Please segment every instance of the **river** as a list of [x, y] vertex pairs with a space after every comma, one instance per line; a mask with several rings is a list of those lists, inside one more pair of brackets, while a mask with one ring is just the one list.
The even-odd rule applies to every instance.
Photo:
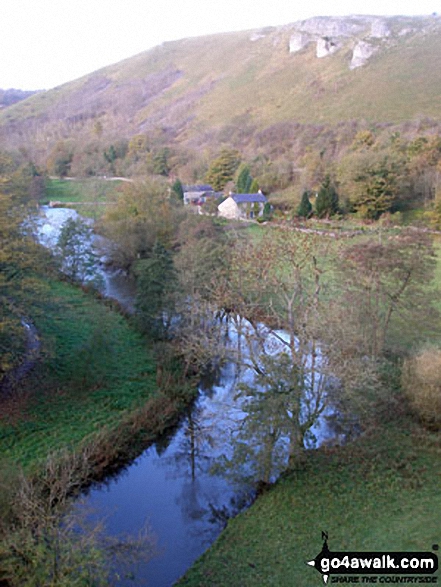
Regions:
[[[122, 575], [116, 585], [148, 585], [152, 587], [171, 587], [219, 535], [227, 519], [249, 505], [255, 492], [252, 476], [253, 462], [246, 459], [234, 467], [222, 466], [232, 462], [237, 448], [237, 432], [246, 415], [238, 387], [244, 384], [253, 385], [254, 375], [250, 369], [239, 369], [232, 361], [200, 382], [198, 397], [192, 408], [176, 428], [160, 439], [118, 474], [90, 488], [78, 504], [78, 508], [92, 510], [92, 519], [106, 519], [106, 532], [111, 535], [136, 534], [146, 528], [156, 541], [155, 557], [130, 569], [136, 579]], [[68, 217], [76, 217], [76, 211], [59, 208], [44, 208], [39, 223], [39, 239], [47, 246], [53, 247], [62, 224]], [[103, 293], [120, 301], [127, 309], [132, 309], [134, 290], [123, 274], [108, 270], [103, 262], [99, 267], [104, 277]], [[315, 438], [310, 447], [314, 448], [334, 436], [325, 417], [313, 430]], [[279, 460], [274, 469], [273, 478], [287, 463], [286, 438], [279, 438]], [[237, 334], [230, 328], [230, 344], [237, 344]]]

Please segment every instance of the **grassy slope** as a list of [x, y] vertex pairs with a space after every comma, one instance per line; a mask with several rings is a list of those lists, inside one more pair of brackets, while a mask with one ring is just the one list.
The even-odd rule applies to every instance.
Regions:
[[215, 544], [196, 564], [178, 585], [189, 587], [237, 587], [241, 586], [310, 587], [321, 582], [319, 575], [304, 563], [317, 555], [321, 548], [321, 530], [329, 532], [331, 550], [388, 551], [428, 551], [440, 540], [441, 482], [441, 438], [425, 433], [408, 420], [399, 422], [391, 422], [389, 427], [350, 446], [333, 451], [322, 450], [310, 455], [305, 471], [286, 476], [271, 490], [257, 500], [250, 510], [229, 522], [227, 528]]
[[[128, 412], [142, 405], [155, 394], [154, 364], [143, 342], [123, 317], [100, 302], [67, 284], [55, 281], [46, 282], [39, 280], [40, 294], [25, 295], [21, 302], [26, 308], [26, 315], [33, 320], [41, 336], [42, 342], [41, 359], [27, 388], [28, 396], [24, 404], [3, 406], [0, 422], [0, 455], [26, 467], [32, 466], [50, 451], [66, 447], [75, 448], [85, 438], [98, 432], [105, 426], [114, 428]], [[22, 417], [19, 410], [24, 409], [26, 414]]]
[[43, 127], [53, 128], [57, 136], [61, 124], [70, 136], [80, 133], [91, 135], [98, 111], [105, 133], [122, 136], [159, 127], [175, 129], [183, 141], [197, 139], [200, 132], [237, 121], [237, 117], [245, 115], [259, 127], [290, 120], [308, 123], [336, 123], [342, 120], [363, 119], [374, 121], [403, 121], [423, 115], [440, 119], [439, 100], [440, 80], [438, 63], [441, 57], [438, 19], [425, 19], [426, 32], [418, 30], [422, 21], [403, 21], [399, 27], [412, 26], [415, 31], [406, 35], [395, 34], [386, 42], [375, 40], [382, 48], [365, 66], [352, 71], [348, 67], [354, 42], [350, 38], [337, 53], [330, 57], [316, 59], [314, 43], [296, 54], [290, 54], [288, 48], [291, 31], [290, 26], [269, 29], [264, 38], [251, 42], [251, 31], [208, 36], [168, 43], [45, 93], [38, 94], [0, 113], [0, 126], [27, 120], [29, 140], [36, 140]]
[[353, 71], [349, 71], [350, 43], [330, 58], [316, 59], [314, 44], [296, 54], [288, 54], [289, 32], [276, 29], [265, 38], [251, 43], [249, 32], [190, 39], [167, 44], [157, 50], [154, 56], [149, 53], [144, 54], [145, 65], [155, 63], [159, 68], [171, 63], [183, 72], [183, 77], [148, 106], [139, 113], [139, 120], [150, 118], [158, 108], [166, 110], [174, 100], [185, 99], [185, 95], [212, 83], [210, 90], [191, 105], [197, 119], [191, 123], [196, 130], [201, 125], [207, 127], [226, 124], [243, 114], [248, 114], [261, 126], [292, 119], [304, 122], [335, 122], [358, 118], [381, 121], [402, 121], [421, 114], [440, 117], [438, 98], [441, 79], [434, 73], [441, 54], [437, 34], [433, 32], [395, 39], [395, 46], [383, 50], [364, 67]]

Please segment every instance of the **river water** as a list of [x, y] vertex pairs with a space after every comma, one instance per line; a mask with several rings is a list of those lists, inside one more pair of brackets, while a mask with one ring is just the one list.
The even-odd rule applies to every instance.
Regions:
[[[243, 399], [238, 390], [243, 383], [253, 387], [254, 373], [249, 369], [239, 369], [232, 361], [200, 382], [198, 397], [192, 408], [176, 428], [152, 445], [120, 473], [90, 488], [77, 507], [91, 509], [93, 519], [106, 519], [106, 532], [115, 536], [123, 534], [135, 535], [147, 527], [149, 533], [156, 540], [155, 557], [128, 570], [134, 574], [134, 579], [125, 574], [127, 570], [117, 569], [121, 576], [116, 585], [148, 585], [152, 587], [170, 587], [214, 541], [224, 527], [226, 519], [244, 509], [253, 500], [254, 490], [251, 473], [254, 465], [249, 456], [232, 468], [227, 466], [235, 454], [238, 430], [245, 418]], [[39, 226], [39, 239], [47, 246], [54, 246], [62, 224], [68, 218], [77, 216], [73, 210], [43, 208]], [[104, 293], [118, 300], [129, 309], [133, 308], [133, 285], [129, 283], [123, 274], [107, 270], [104, 263], [99, 267], [104, 277]], [[323, 417], [314, 430], [313, 448], [333, 437], [333, 432]], [[273, 472], [273, 478], [287, 463], [286, 438], [279, 439], [279, 461]], [[230, 328], [230, 344], [237, 344], [237, 334]]]

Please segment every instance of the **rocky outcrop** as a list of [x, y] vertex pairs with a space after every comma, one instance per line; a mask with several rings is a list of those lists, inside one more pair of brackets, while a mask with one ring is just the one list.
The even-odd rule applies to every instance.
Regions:
[[384, 43], [392, 34], [387, 19], [376, 16], [353, 16], [349, 17], [316, 17], [295, 23], [290, 26], [291, 35], [289, 41], [289, 53], [295, 53], [301, 51], [311, 43], [316, 43], [316, 58], [323, 58], [335, 53], [341, 48], [350, 43], [353, 48], [352, 58], [349, 64], [350, 70], [365, 65], [379, 47], [379, 41], [368, 42], [372, 39], [382, 39]]
[[296, 28], [301, 31], [322, 37], [331, 37], [352, 36], [361, 34], [366, 27], [366, 22], [364, 18], [360, 17], [347, 18], [341, 17], [316, 17], [296, 23]]
[[377, 50], [377, 48], [370, 44], [364, 41], [359, 41], [354, 48], [353, 53], [352, 59], [350, 65], [350, 69], [354, 69], [361, 66], [365, 65], [369, 59]]
[[313, 41], [310, 35], [302, 32], [295, 32], [291, 37], [289, 43], [289, 49], [290, 53], [294, 53], [299, 51], [306, 47], [310, 43]]
[[385, 38], [390, 36], [391, 32], [387, 24], [384, 20], [378, 19], [380, 20], [374, 20], [371, 25], [371, 29], [370, 36], [373, 38]]
[[250, 41], [254, 42], [264, 38], [267, 36], [263, 33], [255, 32], [250, 37]]
[[317, 42], [316, 51], [316, 55], [318, 58], [322, 58], [332, 54], [338, 50], [339, 46], [337, 42], [328, 38], [320, 38]]

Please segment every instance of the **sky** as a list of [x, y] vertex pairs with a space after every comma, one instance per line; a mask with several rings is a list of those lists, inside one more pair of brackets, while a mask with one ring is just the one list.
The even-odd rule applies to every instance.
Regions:
[[14, 88], [25, 90], [49, 89], [111, 64], [118, 62], [167, 41], [215, 33], [251, 29], [273, 25], [282, 25], [315, 16], [360, 14], [387, 15], [427, 15], [441, 11], [441, 0], [318, 0], [0, 0], [0, 89]]

